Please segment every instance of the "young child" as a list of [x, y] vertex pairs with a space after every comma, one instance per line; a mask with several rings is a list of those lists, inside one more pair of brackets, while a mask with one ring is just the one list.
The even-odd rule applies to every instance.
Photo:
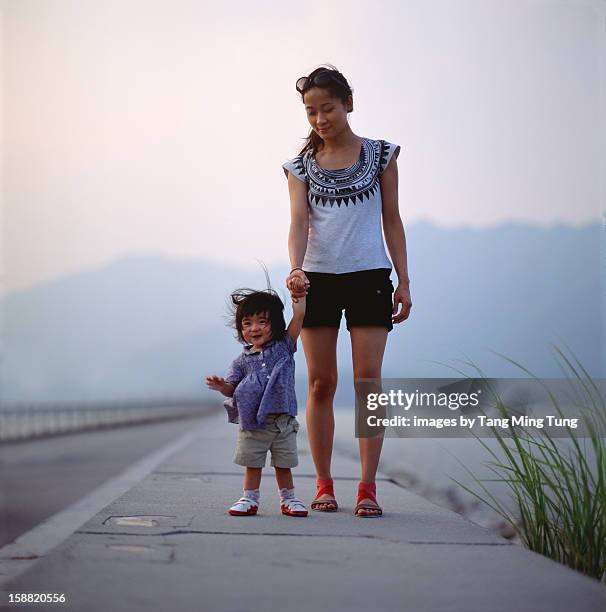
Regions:
[[206, 379], [208, 387], [230, 398], [224, 402], [230, 423], [240, 423], [233, 461], [245, 467], [244, 494], [228, 511], [233, 516], [255, 515], [259, 506], [262, 469], [265, 465], [267, 452], [271, 450], [271, 464], [274, 468], [279, 491], [281, 512], [287, 516], [304, 517], [309, 514], [303, 503], [295, 497], [291, 468], [298, 465], [296, 435], [299, 428], [295, 390], [295, 365], [293, 357], [305, 314], [305, 297], [293, 301], [293, 317], [287, 328], [283, 313], [284, 305], [276, 292], [271, 289], [260, 291], [245, 289], [232, 292], [233, 322], [239, 341], [245, 345], [243, 351], [232, 363], [225, 377], [210, 376]]

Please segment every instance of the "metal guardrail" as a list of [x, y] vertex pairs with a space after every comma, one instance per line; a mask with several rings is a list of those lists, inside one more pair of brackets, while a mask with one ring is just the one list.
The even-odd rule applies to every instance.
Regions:
[[162, 401], [147, 401], [65, 403], [61, 404], [0, 404], [0, 442], [7, 441], [29, 439], [44, 436], [139, 423], [182, 418], [192, 418], [207, 414], [217, 406], [199, 401], [168, 400]]

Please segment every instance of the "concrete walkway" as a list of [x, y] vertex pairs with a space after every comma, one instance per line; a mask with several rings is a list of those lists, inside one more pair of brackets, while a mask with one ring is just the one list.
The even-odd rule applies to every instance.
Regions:
[[[8, 592], [65, 593], [67, 604], [53, 604], [60, 609], [107, 612], [150, 610], [236, 612], [376, 610], [517, 612], [602, 611], [606, 609], [606, 587], [574, 571], [501, 538], [383, 478], [378, 481], [378, 497], [385, 513], [381, 519], [356, 519], [352, 513], [358, 476], [357, 462], [337, 453], [333, 460], [336, 493], [340, 506], [339, 513], [311, 513], [307, 519], [280, 516], [273, 470], [265, 469], [260, 512], [256, 517], [231, 518], [225, 510], [241, 493], [242, 471], [231, 462], [236, 430], [221, 413], [200, 421], [200, 427], [160, 461], [150, 463], [149, 473], [84, 523], [73, 526], [74, 532], [3, 587], [2, 604], [6, 604]], [[300, 465], [294, 470], [297, 495], [308, 504], [315, 492], [314, 472], [302, 425], [300, 439]], [[15, 561], [4, 548], [0, 553], [6, 570]], [[48, 603], [19, 607], [40, 610]]]

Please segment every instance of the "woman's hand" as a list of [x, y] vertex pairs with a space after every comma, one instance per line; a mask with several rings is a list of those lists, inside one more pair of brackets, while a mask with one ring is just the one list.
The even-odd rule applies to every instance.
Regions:
[[[408, 318], [412, 305], [409, 287], [406, 285], [399, 284], [396, 288], [393, 297], [394, 304], [393, 309], [393, 315], [392, 322], [395, 324], [402, 322]], [[400, 312], [398, 314], [398, 308], [400, 304], [401, 306]]]
[[291, 295], [293, 302], [297, 303], [299, 298], [306, 296], [310, 283], [305, 274], [302, 270], [298, 269], [290, 273], [286, 280], [286, 285]]

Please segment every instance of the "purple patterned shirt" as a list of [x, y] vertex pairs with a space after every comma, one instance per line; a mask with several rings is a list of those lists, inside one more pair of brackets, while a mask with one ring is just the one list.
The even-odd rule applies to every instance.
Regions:
[[264, 344], [261, 351], [252, 351], [252, 345], [247, 345], [242, 352], [231, 364], [225, 377], [225, 381], [235, 386], [233, 398], [228, 398], [224, 403], [228, 416], [228, 422], [239, 423], [243, 430], [265, 429], [266, 415], [272, 413], [287, 413], [293, 416], [297, 416], [297, 406], [295, 390], [295, 364], [293, 356], [297, 349], [287, 332], [281, 340], [272, 340]]

